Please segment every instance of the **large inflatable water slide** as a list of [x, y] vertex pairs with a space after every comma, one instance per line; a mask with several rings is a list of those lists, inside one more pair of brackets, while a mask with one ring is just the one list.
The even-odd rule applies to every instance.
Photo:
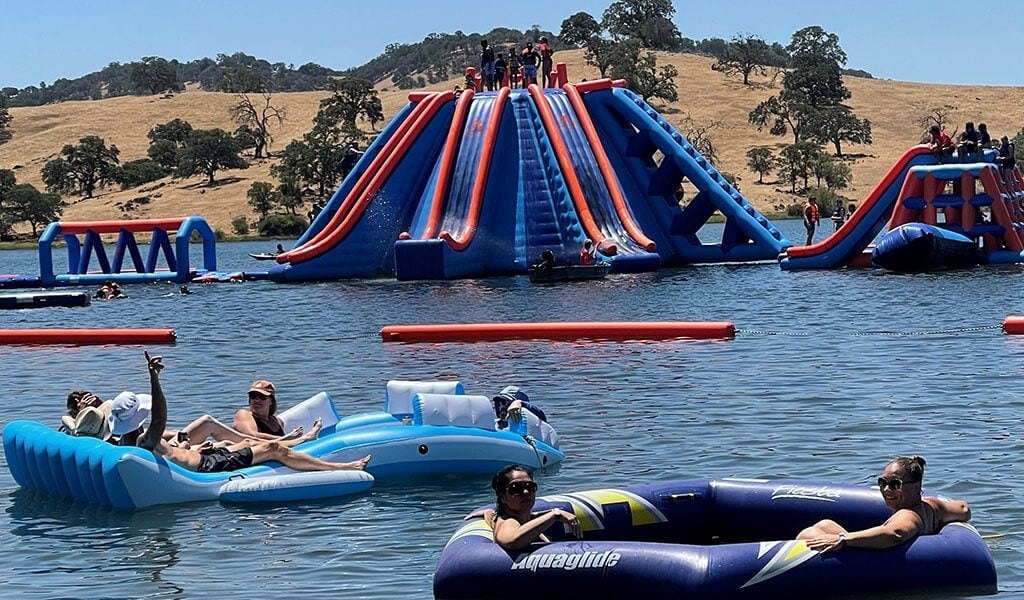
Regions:
[[[557, 88], [502, 89], [496, 92], [412, 93], [409, 104], [386, 126], [293, 249], [278, 256], [268, 276], [275, 281], [299, 281], [392, 275], [400, 279], [439, 279], [525, 272], [548, 249], [561, 261], [574, 261], [585, 239], [593, 239], [615, 272], [652, 271], [661, 266], [717, 262], [772, 260], [791, 243], [733, 187], [704, 156], [639, 96], [608, 79]], [[698, 191], [683, 207], [674, 195], [684, 178]], [[700, 231], [716, 212], [725, 218], [724, 226]]]

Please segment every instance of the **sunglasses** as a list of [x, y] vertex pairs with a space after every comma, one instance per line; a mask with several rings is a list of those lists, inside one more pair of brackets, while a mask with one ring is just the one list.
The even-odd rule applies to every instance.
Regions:
[[520, 495], [536, 493], [538, 486], [536, 482], [529, 480], [520, 480], [510, 483], [506, 488], [506, 492], [513, 495]]
[[904, 484], [911, 484], [916, 483], [921, 480], [905, 481], [899, 478], [887, 479], [883, 477], [879, 477], [877, 481], [879, 488], [883, 490], [888, 488], [894, 491], [898, 491], [901, 490]]

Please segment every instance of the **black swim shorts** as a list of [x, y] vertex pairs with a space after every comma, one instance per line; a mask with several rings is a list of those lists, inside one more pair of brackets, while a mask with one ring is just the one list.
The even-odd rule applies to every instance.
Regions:
[[229, 451], [225, 448], [216, 448], [212, 452], [202, 455], [197, 470], [199, 472], [208, 473], [232, 471], [247, 467], [252, 465], [253, 455], [252, 449], [247, 447], [236, 451]]

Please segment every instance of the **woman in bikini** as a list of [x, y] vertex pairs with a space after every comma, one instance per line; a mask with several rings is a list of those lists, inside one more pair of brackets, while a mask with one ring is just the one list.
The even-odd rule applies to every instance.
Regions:
[[550, 542], [543, 532], [556, 522], [567, 523], [576, 539], [581, 537], [580, 521], [574, 514], [557, 508], [541, 513], [532, 513], [538, 486], [524, 466], [513, 465], [504, 468], [496, 474], [492, 480], [492, 487], [496, 494], [496, 510], [485, 514], [485, 518], [492, 524], [496, 543], [506, 550], [522, 550], [534, 542]]
[[893, 547], [911, 540], [919, 535], [937, 534], [947, 523], [969, 521], [971, 513], [968, 503], [962, 500], [945, 500], [933, 497], [922, 497], [921, 492], [925, 461], [921, 456], [899, 457], [889, 462], [877, 482], [885, 503], [893, 513], [883, 524], [859, 531], [848, 531], [834, 521], [825, 519], [800, 532], [796, 539], [806, 540], [808, 548], [821, 552], [836, 550], [846, 546], [874, 549], [883, 549]]

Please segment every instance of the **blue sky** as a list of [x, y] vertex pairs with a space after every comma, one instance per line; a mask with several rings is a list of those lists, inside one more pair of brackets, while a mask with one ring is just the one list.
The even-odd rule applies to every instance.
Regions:
[[[313, 62], [339, 70], [362, 64], [381, 53], [388, 43], [414, 43], [435, 32], [486, 32], [499, 25], [525, 30], [535, 25], [557, 33], [563, 19], [582, 10], [599, 19], [612, 0], [511, 0], [504, 2], [457, 0], [90, 0], [35, 0], [6, 4], [0, 13], [0, 35], [5, 53], [0, 58], [0, 87], [19, 87], [84, 75], [114, 62], [127, 63], [149, 55], [184, 61], [240, 51], [274, 62], [298, 65]], [[684, 36], [696, 39], [749, 34], [786, 44], [797, 29], [816, 24], [837, 35], [848, 56], [848, 67], [870, 71], [875, 77], [920, 82], [996, 85], [1020, 85], [1020, 53], [1014, 50], [1024, 22], [1024, 2], [972, 3], [949, 0], [727, 0], [711, 1], [675, 0], [675, 22]], [[957, 48], [953, 43], [966, 22], [973, 30], [974, 43]]]

